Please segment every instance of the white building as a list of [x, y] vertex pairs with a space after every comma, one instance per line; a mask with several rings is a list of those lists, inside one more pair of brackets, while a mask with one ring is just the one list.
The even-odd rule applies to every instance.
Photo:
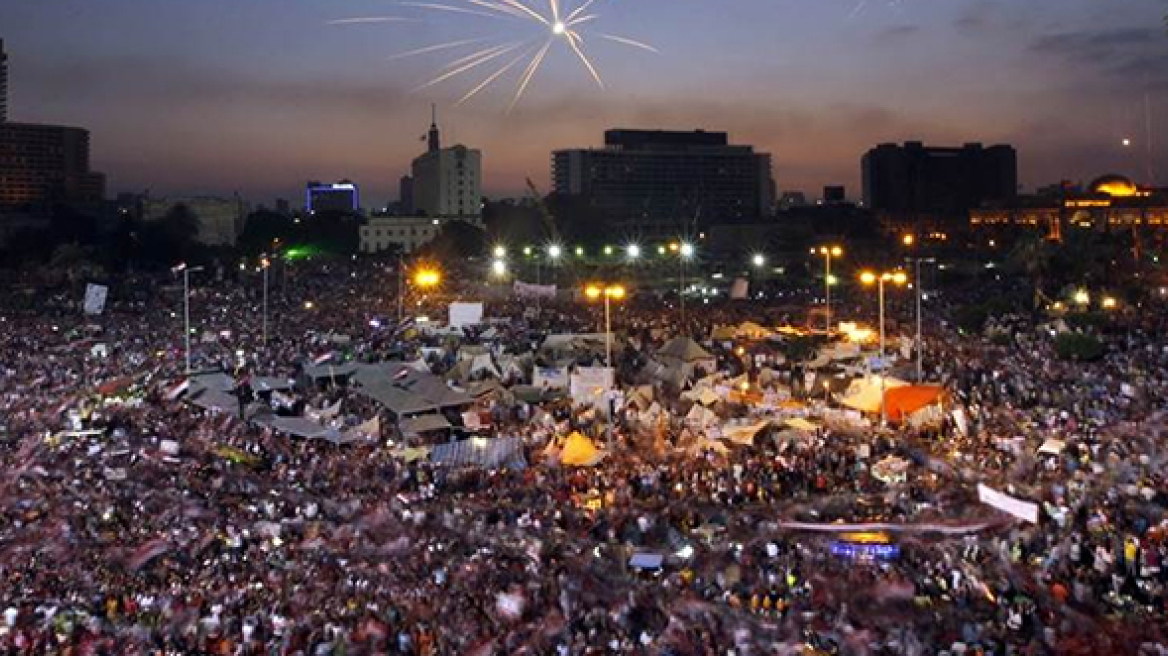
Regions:
[[482, 201], [481, 151], [461, 145], [441, 149], [439, 131], [435, 121], [430, 127], [428, 152], [415, 159], [412, 166], [413, 180], [413, 204], [416, 211], [427, 216], [441, 218], [459, 218], [480, 217]]
[[244, 228], [245, 222], [250, 209], [247, 203], [237, 194], [230, 198], [203, 196], [158, 198], [142, 197], [141, 208], [143, 220], [149, 221], [162, 219], [177, 206], [185, 206], [199, 220], [199, 231], [195, 238], [201, 243], [212, 246], [228, 245], [233, 246]]
[[360, 227], [360, 252], [365, 253], [377, 253], [398, 246], [406, 253], [411, 253], [434, 239], [441, 231], [443, 225], [453, 220], [460, 220], [480, 228], [482, 227], [481, 219], [476, 218], [458, 219], [442, 219], [427, 217], [371, 217], [367, 224]]

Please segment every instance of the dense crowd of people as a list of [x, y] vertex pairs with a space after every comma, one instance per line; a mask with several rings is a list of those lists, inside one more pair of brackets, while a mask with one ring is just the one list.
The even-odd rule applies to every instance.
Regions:
[[[383, 417], [379, 439], [343, 445], [296, 439], [240, 413], [201, 409], [171, 390], [186, 378], [181, 289], [174, 279], [139, 276], [116, 281], [103, 314], [83, 317], [77, 285], [16, 281], [0, 304], [0, 648], [9, 653], [108, 654], [557, 654], [941, 654], [1168, 653], [1166, 420], [1161, 403], [1168, 388], [1167, 314], [1160, 307], [1116, 315], [1095, 332], [1107, 350], [1098, 362], [1061, 361], [1053, 349], [1060, 320], [1026, 315], [998, 316], [983, 334], [962, 334], [946, 320], [956, 308], [932, 302], [925, 377], [945, 385], [950, 413], [936, 430], [919, 431], [839, 412], [831, 396], [802, 386], [805, 362], [772, 358], [763, 366], [713, 334], [747, 319], [770, 328], [803, 320], [806, 305], [706, 305], [690, 308], [684, 327], [662, 301], [642, 298], [619, 307], [618, 380], [624, 389], [651, 388], [654, 412], [618, 413], [611, 431], [602, 413], [557, 394], [524, 401], [508, 388], [531, 383], [531, 372], [504, 372], [497, 392], [475, 403], [490, 420], [477, 435], [523, 438], [526, 468], [454, 468], [402, 455], [420, 443], [398, 433], [385, 410], [332, 379], [286, 391], [296, 406], [318, 411], [342, 400], [341, 423]], [[596, 332], [598, 308], [572, 302], [489, 302], [493, 335], [438, 336], [398, 323], [393, 271], [379, 262], [330, 260], [276, 270], [268, 309], [251, 273], [211, 272], [192, 297], [194, 371], [222, 371], [235, 378], [297, 379], [325, 351], [338, 363], [427, 360], [436, 375], [451, 372], [465, 343], [546, 365], [538, 347], [548, 333]], [[736, 378], [783, 399], [791, 415], [816, 421], [796, 435], [774, 426], [727, 448], [699, 448], [705, 429], [688, 418], [695, 402], [645, 373], [657, 350], [678, 333], [692, 336], [716, 357], [715, 377]], [[607, 448], [607, 458], [592, 468], [559, 466], [548, 455], [574, 431]], [[979, 503], [979, 483], [1040, 504], [1039, 522], [1024, 522]], [[776, 408], [746, 393], [724, 396], [714, 408], [720, 419], [758, 419]], [[448, 297], [410, 297], [408, 314], [440, 314]], [[887, 481], [874, 466], [891, 458], [909, 467], [904, 481]], [[858, 303], [837, 310], [846, 316], [867, 316]], [[600, 363], [603, 351], [580, 354], [579, 363]]]

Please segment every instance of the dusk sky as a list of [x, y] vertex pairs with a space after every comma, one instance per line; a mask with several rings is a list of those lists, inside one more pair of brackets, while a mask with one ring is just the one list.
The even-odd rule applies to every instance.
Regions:
[[[607, 85], [601, 90], [560, 42], [514, 111], [506, 113], [522, 64], [462, 107], [452, 105], [494, 69], [410, 93], [467, 49], [391, 61], [392, 55], [444, 41], [488, 37], [523, 38], [534, 32], [519, 21], [437, 12], [380, 0], [5, 0], [0, 3], [0, 37], [5, 40], [11, 67], [10, 120], [75, 124], [92, 130], [95, 168], [108, 174], [110, 192], [151, 190], [157, 194], [227, 193], [236, 190], [257, 203], [279, 196], [297, 200], [307, 179], [353, 178], [373, 204], [396, 196], [396, 182], [422, 148], [432, 102], [437, 103], [446, 144], [460, 142], [483, 150], [486, 194], [521, 195], [526, 175], [547, 189], [552, 149], [600, 145], [606, 127], [725, 130], [733, 140], [772, 153], [779, 190], [803, 189], [813, 198], [824, 184], [843, 183], [858, 196], [860, 155], [875, 143], [913, 139], [940, 144], [1008, 142], [1019, 148], [1021, 182], [1028, 188], [1062, 179], [1085, 180], [1113, 170], [1146, 180], [1145, 97], [1153, 125], [1152, 169], [1161, 185], [1168, 184], [1168, 45], [1162, 0], [873, 0], [858, 8], [856, 0], [598, 0], [584, 35], [608, 32], [654, 44], [658, 55], [592, 37], [587, 46]], [[366, 16], [399, 16], [404, 22], [329, 25], [327, 21]]]

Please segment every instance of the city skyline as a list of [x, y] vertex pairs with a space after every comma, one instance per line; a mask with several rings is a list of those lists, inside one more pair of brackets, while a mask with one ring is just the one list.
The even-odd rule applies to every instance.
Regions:
[[1028, 188], [1065, 178], [1082, 181], [1112, 171], [1146, 182], [1148, 163], [1162, 185], [1168, 162], [1152, 125], [1153, 153], [1148, 158], [1145, 118], [1163, 116], [1168, 103], [1168, 48], [1160, 0], [1118, 0], [1104, 8], [1086, 0], [1039, 0], [1024, 7], [988, 0], [956, 0], [936, 6], [913, 0], [862, 3], [743, 0], [728, 8], [697, 0], [657, 3], [606, 2], [602, 19], [659, 47], [661, 55], [631, 51], [618, 44], [596, 45], [589, 53], [604, 73], [608, 88], [600, 90], [566, 53], [554, 51], [524, 100], [509, 114], [505, 111], [511, 88], [491, 90], [455, 109], [465, 86], [441, 84], [410, 95], [447, 57], [389, 60], [395, 54], [468, 33], [466, 20], [432, 15], [419, 22], [328, 25], [328, 21], [363, 15], [421, 16], [392, 3], [235, 3], [213, 0], [193, 6], [167, 0], [145, 7], [130, 0], [107, 0], [99, 9], [73, 0], [5, 4], [0, 12], [11, 67], [9, 119], [22, 122], [66, 123], [92, 130], [94, 167], [110, 175], [110, 192], [150, 189], [157, 193], [242, 193], [253, 199], [296, 198], [306, 179], [354, 179], [375, 201], [396, 197], [397, 181], [425, 146], [417, 139], [429, 125], [429, 103], [438, 103], [446, 144], [462, 143], [483, 150], [484, 190], [490, 196], [522, 196], [526, 176], [549, 188], [550, 154], [555, 149], [599, 146], [598, 135], [611, 128], [728, 130], [732, 140], [773, 154], [778, 190], [803, 190], [813, 197], [824, 184], [846, 184], [851, 198], [859, 196], [860, 156], [876, 143], [921, 140], [929, 144], [1010, 143], [1018, 148], [1021, 183]]

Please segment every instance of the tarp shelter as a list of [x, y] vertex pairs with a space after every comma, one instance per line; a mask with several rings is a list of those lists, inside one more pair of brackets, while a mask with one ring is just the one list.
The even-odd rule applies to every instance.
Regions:
[[668, 366], [675, 363], [683, 363], [694, 367], [709, 364], [706, 371], [714, 371], [715, 357], [689, 337], [679, 336], [666, 343], [657, 353], [657, 358]]
[[561, 465], [576, 467], [591, 467], [602, 461], [606, 454], [595, 446], [592, 441], [578, 432], [573, 432], [566, 440], [563, 446], [560, 459]]
[[928, 406], [939, 404], [944, 396], [944, 388], [939, 386], [923, 385], [906, 385], [906, 386], [887, 389], [885, 393], [885, 410], [887, 418], [894, 422], [900, 422]]
[[273, 377], [256, 377], [251, 380], [252, 389], [256, 392], [282, 391], [291, 390], [294, 386], [294, 381], [285, 378]]
[[305, 418], [299, 417], [273, 417], [270, 422], [271, 427], [276, 431], [286, 433], [295, 437], [306, 439], [316, 439], [328, 441], [334, 444], [345, 444], [361, 440], [361, 436], [350, 434], [343, 434], [337, 429], [324, 426]]
[[613, 369], [605, 367], [578, 367], [570, 378], [570, 392], [573, 402], [578, 405], [590, 405], [601, 407], [605, 406], [608, 391], [613, 389], [614, 373]]
[[356, 384], [355, 391], [378, 402], [397, 417], [434, 412], [449, 408], [460, 408], [472, 404], [473, 400], [468, 394], [451, 389], [442, 379], [430, 373], [418, 371], [406, 363], [384, 363], [375, 365], [364, 365], [352, 376]]
[[399, 423], [399, 428], [402, 434], [407, 436], [452, 429], [452, 425], [442, 414], [428, 414], [401, 420]]
[[770, 419], [764, 419], [760, 421], [752, 423], [746, 423], [728, 422], [722, 426], [722, 433], [724, 438], [736, 444], [747, 446], [751, 445], [759, 433], [770, 425]]
[[904, 381], [890, 377], [870, 376], [855, 381], [850, 385], [844, 398], [840, 401], [843, 406], [869, 414], [879, 413], [881, 408], [882, 395], [894, 389], [909, 385]]
[[491, 469], [500, 468], [521, 469], [527, 467], [523, 454], [523, 441], [518, 438], [502, 438], [492, 439], [475, 437], [467, 440], [434, 446], [430, 450], [430, 461], [437, 465], [449, 467], [462, 467], [475, 466]]
[[628, 564], [630, 568], [641, 570], [657, 570], [661, 569], [664, 563], [664, 557], [662, 554], [644, 553], [639, 553], [633, 555], [630, 559]]
[[1065, 448], [1065, 442], [1057, 439], [1051, 438], [1045, 440], [1038, 450], [1038, 453], [1048, 455], [1052, 455], [1056, 456], [1062, 453]]
[[305, 367], [303, 375], [313, 381], [325, 379], [342, 378], [347, 378], [356, 372], [360, 367], [359, 363], [352, 362], [348, 363], [335, 365], [317, 365]]

